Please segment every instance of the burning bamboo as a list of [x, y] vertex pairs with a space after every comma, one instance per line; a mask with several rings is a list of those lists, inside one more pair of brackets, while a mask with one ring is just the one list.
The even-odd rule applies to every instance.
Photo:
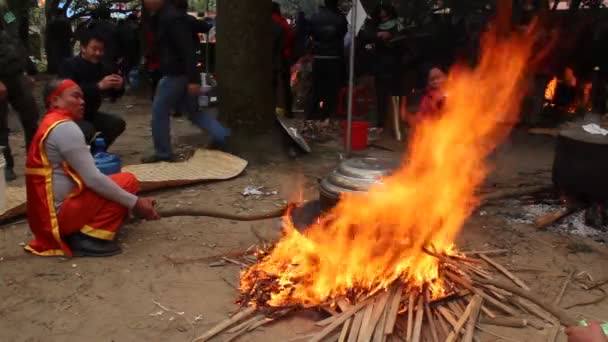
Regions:
[[[544, 302], [513, 274], [490, 258], [473, 256], [487, 253], [463, 255], [453, 251], [453, 242], [476, 203], [525, 194], [531, 191], [543, 191], [544, 187], [491, 194], [477, 198], [474, 191], [482, 184], [487, 171], [484, 160], [508, 134], [517, 112], [517, 104], [524, 94], [521, 80], [528, 66], [534, 41], [522, 36], [504, 40], [503, 34], [492, 37], [490, 29], [483, 44], [483, 51], [476, 69], [461, 68], [450, 77], [446, 89], [451, 95], [436, 119], [425, 121], [414, 130], [405, 165], [364, 193], [345, 194], [334, 208], [301, 233], [288, 218], [284, 221], [284, 235], [271, 249], [262, 252], [257, 263], [241, 272], [239, 304], [249, 307], [230, 319], [222, 322], [197, 340], [204, 341], [236, 325], [235, 332], [249, 331], [274, 319], [287, 309], [306, 309], [333, 308], [326, 310], [332, 317], [322, 321], [318, 332], [309, 339], [315, 342], [331, 340], [354, 342], [382, 341], [396, 339], [419, 342], [437, 341], [440, 331], [433, 332], [439, 325], [443, 339], [450, 342], [458, 339], [473, 340], [480, 310], [492, 317], [497, 317], [485, 304], [515, 318], [520, 312], [510, 304], [520, 297], [533, 302], [560, 319], [563, 324], [572, 324], [573, 320], [562, 310]], [[488, 264], [518, 286], [498, 280], [501, 275], [488, 271]], [[470, 97], [470, 88], [483, 92], [474, 98]], [[270, 319], [250, 318], [261, 312]]]

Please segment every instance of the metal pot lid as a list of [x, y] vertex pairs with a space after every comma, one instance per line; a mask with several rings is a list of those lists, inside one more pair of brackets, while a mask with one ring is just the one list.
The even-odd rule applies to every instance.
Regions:
[[394, 160], [377, 158], [354, 158], [342, 162], [336, 170], [332, 172], [322, 180], [320, 187], [322, 195], [339, 198], [341, 193], [348, 192], [365, 192], [373, 185], [381, 183], [381, 178], [390, 174], [399, 166], [399, 162]]

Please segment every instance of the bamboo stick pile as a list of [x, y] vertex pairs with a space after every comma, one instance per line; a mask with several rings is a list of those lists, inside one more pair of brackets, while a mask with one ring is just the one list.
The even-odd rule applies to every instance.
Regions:
[[[384, 291], [372, 294], [353, 302], [343, 298], [318, 308], [328, 313], [327, 318], [315, 323], [319, 330], [314, 333], [295, 337], [293, 341], [383, 342], [388, 341], [431, 342], [477, 341], [476, 333], [480, 328], [479, 323], [516, 327], [531, 326], [538, 329], [544, 328], [546, 323], [553, 323], [556, 317], [563, 325], [573, 325], [577, 322], [565, 312], [533, 293], [525, 283], [497, 262], [481, 252], [476, 252], [477, 258], [461, 255], [441, 255], [426, 249], [424, 251], [440, 260], [439, 273], [446, 295], [432, 299], [428, 285], [419, 288], [397, 281]], [[221, 333], [229, 342], [261, 326], [275, 321], [299, 308], [295, 307], [280, 308], [245, 306], [238, 313], [219, 323], [194, 341], [206, 341]], [[496, 270], [511, 282], [498, 280], [495, 273], [490, 273], [489, 268]]]

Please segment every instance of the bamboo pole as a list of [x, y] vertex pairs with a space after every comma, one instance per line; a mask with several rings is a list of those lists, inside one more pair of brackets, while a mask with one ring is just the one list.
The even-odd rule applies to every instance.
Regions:
[[510, 272], [503, 266], [499, 264], [499, 263], [488, 257], [480, 253], [479, 257], [495, 268], [501, 272], [519, 286], [528, 291], [532, 290], [520, 279]]
[[536, 304], [559, 319], [560, 323], [565, 326], [574, 326], [578, 324], [578, 321], [570, 316], [568, 313], [561, 309], [556, 307], [552, 304], [545, 301], [540, 295], [530, 292], [523, 290], [519, 288], [503, 282], [495, 280], [481, 279], [476, 279], [474, 280], [480, 283], [487, 283], [496, 286], [526, 299]]
[[218, 334], [227, 328], [238, 322], [242, 319], [246, 318], [256, 312], [257, 308], [253, 307], [249, 307], [241, 311], [230, 318], [222, 321], [218, 324], [209, 330], [204, 334], [194, 339], [194, 342], [201, 342], [206, 341]]

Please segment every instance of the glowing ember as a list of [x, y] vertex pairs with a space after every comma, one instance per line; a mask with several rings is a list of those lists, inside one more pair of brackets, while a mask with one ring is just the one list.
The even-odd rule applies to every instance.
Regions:
[[493, 28], [482, 38], [482, 53], [476, 69], [459, 66], [451, 69], [446, 86], [449, 96], [440, 114], [419, 124], [410, 139], [407, 157], [399, 170], [363, 195], [346, 194], [333, 210], [303, 233], [298, 232], [287, 217], [284, 223], [284, 235], [269, 254], [241, 275], [241, 290], [245, 295], [243, 299], [261, 305], [278, 306], [301, 305], [307, 307], [323, 304], [345, 297], [355, 300], [387, 288], [399, 279], [410, 288], [420, 288], [427, 284], [435, 296], [442, 293], [442, 285], [439, 281], [439, 260], [424, 253], [422, 248], [432, 246], [440, 253], [451, 254], [454, 239], [478, 202], [474, 193], [488, 172], [485, 158], [507, 135], [515, 122], [523, 92], [522, 82], [524, 78], [533, 44], [528, 33], [499, 38]]
[[557, 77], [554, 76], [553, 78], [548, 84], [545, 91], [545, 98], [547, 101], [551, 101], [554, 99], [557, 85], [558, 82]]

